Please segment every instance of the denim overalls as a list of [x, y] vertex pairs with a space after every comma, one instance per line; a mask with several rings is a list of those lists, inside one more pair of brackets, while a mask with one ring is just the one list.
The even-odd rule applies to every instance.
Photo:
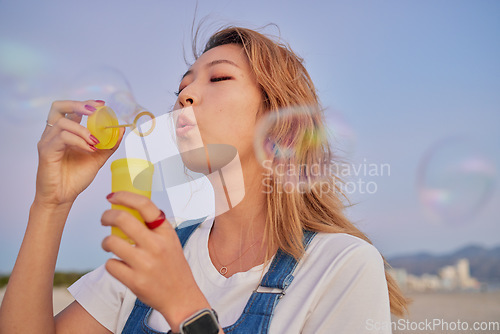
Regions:
[[[259, 286], [252, 294], [248, 301], [240, 318], [233, 324], [222, 329], [227, 333], [246, 333], [250, 334], [263, 333], [267, 333], [274, 310], [281, 297], [285, 294], [285, 290], [291, 283], [294, 278], [293, 273], [298, 263], [292, 256], [286, 254], [279, 249], [276, 254], [270, 266], [268, 271], [263, 278]], [[153, 309], [142, 302], [137, 298], [133, 309], [126, 323], [122, 333], [127, 334], [164, 334], [164, 332], [159, 332], [148, 326], [148, 321]], [[201, 223], [198, 222], [194, 224], [190, 221], [182, 224], [188, 226], [175, 229], [183, 247], [191, 235]], [[303, 244], [306, 249], [316, 232], [304, 231], [304, 235]]]

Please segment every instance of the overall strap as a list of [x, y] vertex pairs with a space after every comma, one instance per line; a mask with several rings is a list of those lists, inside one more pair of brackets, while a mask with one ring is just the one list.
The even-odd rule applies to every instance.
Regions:
[[[294, 278], [293, 274], [299, 262], [295, 258], [279, 249], [276, 254], [272, 262], [268, 271], [257, 288], [252, 294], [244, 309], [243, 313], [240, 317], [234, 324], [223, 329], [225, 333], [268, 333], [270, 322], [276, 306], [279, 301]], [[317, 232], [304, 231], [303, 245], [306, 250], [316, 233]]]
[[184, 222], [175, 228], [176, 231], [180, 241], [183, 248], [188, 240], [192, 234], [206, 218], [205, 216], [205, 218], [190, 220]]
[[[137, 298], [133, 309], [128, 319], [121, 334], [164, 334], [154, 330], [147, 325], [147, 321], [152, 311], [150, 307], [142, 302], [139, 298]], [[186, 221], [175, 228], [183, 249], [189, 238], [193, 233], [206, 218]]]
[[[241, 316], [233, 325], [223, 328], [225, 333], [251, 334], [268, 332], [270, 323], [276, 306], [288, 287], [292, 282], [294, 278], [293, 274], [299, 262], [288, 254], [279, 249], [274, 258], [267, 273], [265, 274], [258, 287], [252, 294], [247, 303]], [[134, 308], [126, 323], [122, 333], [129, 334], [165, 334], [156, 331], [147, 325], [148, 319], [153, 309], [137, 299]], [[183, 247], [192, 234], [204, 219], [196, 221], [187, 221], [180, 225], [176, 230]], [[309, 231], [304, 231], [303, 245], [306, 250], [316, 233]]]
[[[294, 278], [293, 273], [299, 262], [293, 257], [279, 249], [268, 271], [260, 283], [260, 287], [264, 287], [283, 290], [282, 295], [284, 292]], [[309, 231], [304, 231], [303, 244], [304, 248], [306, 250], [316, 233]]]

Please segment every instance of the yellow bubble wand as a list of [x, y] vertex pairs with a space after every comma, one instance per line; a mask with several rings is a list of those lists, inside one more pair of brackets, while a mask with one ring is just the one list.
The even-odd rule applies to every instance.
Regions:
[[[143, 111], [137, 115], [132, 124], [119, 124], [118, 119], [114, 111], [109, 106], [101, 106], [91, 115], [88, 118], [87, 123], [87, 127], [92, 134], [98, 139], [100, 143], [94, 146], [99, 149], [112, 149], [116, 144], [119, 137], [119, 128], [126, 127], [131, 127], [136, 134], [142, 137], [149, 135], [154, 130], [156, 123], [155, 116], [148, 111]], [[140, 131], [137, 125], [139, 119], [144, 116], [149, 116], [152, 122], [151, 127], [148, 131], [144, 132]]]

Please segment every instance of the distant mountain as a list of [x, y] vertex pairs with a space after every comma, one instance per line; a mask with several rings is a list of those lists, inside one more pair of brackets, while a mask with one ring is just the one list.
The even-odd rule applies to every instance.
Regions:
[[404, 268], [409, 273], [416, 275], [421, 275], [426, 273], [431, 274], [437, 274], [442, 267], [449, 265], [455, 265], [458, 260], [462, 258], [468, 258], [470, 265], [471, 276], [477, 278], [480, 282], [495, 283], [500, 283], [500, 246], [488, 249], [478, 245], [470, 245], [449, 254], [437, 255], [423, 252], [419, 253], [392, 257], [388, 259], [389, 264], [394, 268]]

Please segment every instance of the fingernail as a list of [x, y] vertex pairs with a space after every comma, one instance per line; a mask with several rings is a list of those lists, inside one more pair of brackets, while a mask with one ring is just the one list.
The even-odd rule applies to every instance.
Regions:
[[109, 194], [105, 197], [108, 199], [108, 200], [112, 198], [113, 197], [115, 193], [113, 192]]
[[90, 111], [92, 111], [92, 112], [96, 110], [96, 108], [94, 107], [89, 105], [85, 105], [85, 108]]
[[90, 149], [93, 149], [91, 150], [96, 151], [97, 149], [95, 146], [91, 145], [89, 145]]
[[100, 103], [105, 103], [105, 101], [101, 100], [95, 100], [95, 102]]
[[100, 142], [95, 136], [91, 134], [90, 137], [91, 140], [96, 144], [100, 143]]

